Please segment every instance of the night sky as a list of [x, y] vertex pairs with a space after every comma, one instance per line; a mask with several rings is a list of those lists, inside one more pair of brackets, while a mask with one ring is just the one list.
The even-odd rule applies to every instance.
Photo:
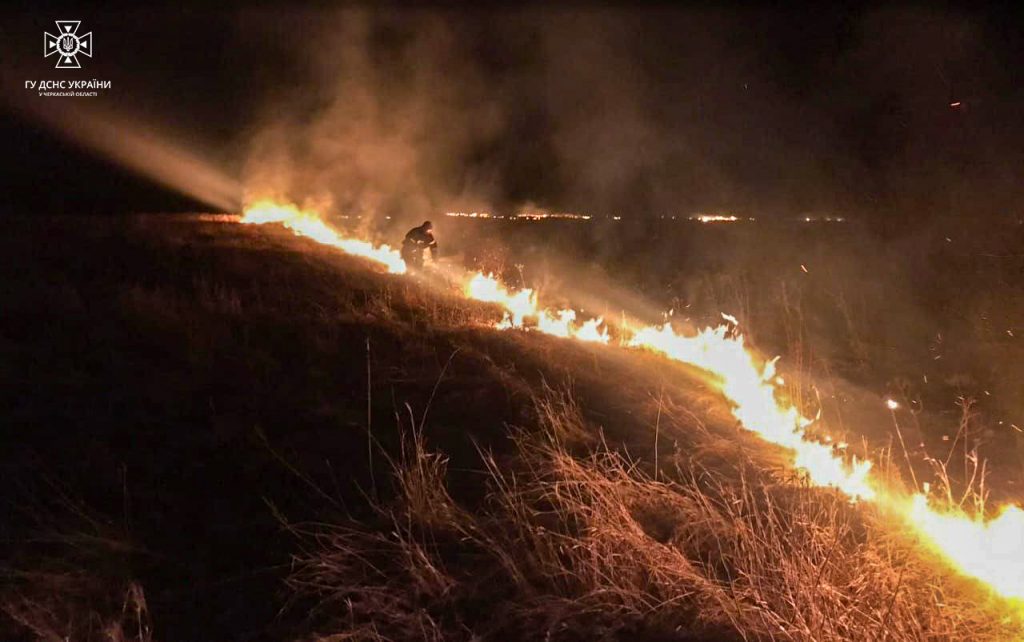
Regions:
[[[268, 183], [296, 198], [324, 195], [337, 208], [385, 213], [471, 207], [510, 211], [525, 204], [561, 210], [644, 216], [722, 209], [766, 217], [814, 212], [914, 220], [920, 217], [1018, 217], [1024, 159], [1024, 33], [1019, 11], [1003, 6], [981, 11], [917, 6], [843, 6], [810, 10], [650, 5], [638, 11], [615, 5], [465, 9], [450, 4], [383, 9], [270, 6], [213, 10], [190, 7], [100, 9], [27, 3], [4, 12], [0, 34], [5, 102], [11, 107], [2, 124], [5, 149], [1, 208], [6, 212], [106, 213], [217, 208], [161, 186], [66, 138], [29, 115], [39, 103], [53, 112], [99, 109], [116, 123], [122, 116], [152, 125], [157, 135], [195, 152], [244, 186]], [[42, 34], [58, 19], [79, 19], [95, 39], [95, 56], [76, 71], [58, 70], [41, 53]], [[25, 79], [110, 79], [114, 87], [97, 98], [37, 97], [23, 86]]]

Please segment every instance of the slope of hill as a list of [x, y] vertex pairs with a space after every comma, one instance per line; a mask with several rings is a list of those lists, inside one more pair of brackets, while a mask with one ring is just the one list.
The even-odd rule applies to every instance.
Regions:
[[280, 230], [242, 226], [214, 217], [149, 216], [92, 220], [51, 218], [14, 221], [0, 244], [9, 269], [0, 324], [5, 412], [3, 534], [2, 637], [6, 639], [537, 639], [1004, 639], [1020, 633], [1020, 624], [972, 585], [933, 562], [874, 510], [854, 506], [833, 492], [806, 488], [775, 450], [742, 430], [699, 373], [650, 355], [489, 328], [501, 312], [378, 269]]

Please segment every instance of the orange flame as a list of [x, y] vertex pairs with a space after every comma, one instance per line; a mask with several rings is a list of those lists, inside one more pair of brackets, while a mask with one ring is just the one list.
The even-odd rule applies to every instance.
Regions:
[[522, 289], [513, 294], [493, 276], [475, 273], [467, 282], [464, 288], [464, 293], [468, 298], [483, 302], [498, 304], [506, 310], [506, 319], [502, 322], [511, 328], [522, 328], [526, 316], [537, 316], [537, 297], [531, 289]]
[[281, 205], [269, 200], [261, 200], [246, 208], [241, 222], [249, 224], [281, 223], [297, 235], [308, 237], [320, 243], [338, 248], [347, 253], [367, 258], [383, 265], [392, 273], [403, 274], [407, 270], [406, 265], [399, 252], [386, 245], [375, 246], [365, 241], [345, 237], [323, 220], [318, 213], [308, 210], [302, 210], [291, 204]]
[[1015, 505], [1005, 505], [994, 519], [986, 520], [958, 511], [941, 511], [929, 506], [926, 495], [918, 493], [912, 497], [909, 506], [905, 506], [903, 514], [915, 532], [920, 535], [928, 547], [941, 555], [959, 571], [984, 583], [1004, 598], [1024, 600], [1024, 510]]
[[[871, 477], [871, 461], [846, 460], [840, 452], [842, 445], [831, 445], [812, 440], [804, 430], [813, 422], [776, 395], [782, 378], [776, 376], [775, 359], [762, 363], [729, 326], [707, 328], [691, 336], [679, 334], [668, 324], [631, 330], [622, 327], [625, 345], [655, 351], [670, 359], [694, 366], [709, 373], [731, 406], [733, 415], [745, 428], [793, 453], [793, 463], [814, 485], [837, 488], [854, 500], [873, 501], [897, 513], [928, 546], [962, 574], [977, 579], [1004, 598], [1024, 600], [1024, 510], [1011, 504], [990, 520], [956, 511], [943, 511], [930, 506], [926, 495], [898, 496], [890, 493]], [[529, 329], [561, 337], [608, 344], [608, 330], [600, 317], [578, 323], [575, 309], [551, 310], [539, 307], [537, 294], [531, 289], [511, 290], [492, 276], [473, 272], [464, 279], [463, 293], [467, 298], [499, 305], [506, 311], [503, 320], [494, 326], [500, 329], [527, 328], [526, 320], [535, 320]], [[280, 222], [299, 234], [386, 265], [392, 272], [403, 273], [406, 267], [395, 250], [344, 237], [324, 223], [316, 213], [263, 200], [247, 209], [242, 223]], [[891, 400], [887, 404], [891, 410], [899, 405]]]
[[581, 324], [576, 324], [577, 314], [573, 309], [552, 310], [539, 308], [537, 294], [532, 289], [526, 288], [512, 292], [492, 275], [487, 275], [477, 272], [468, 277], [463, 290], [466, 297], [478, 301], [499, 304], [505, 311], [505, 317], [497, 325], [498, 329], [526, 328], [526, 319], [535, 319], [535, 325], [530, 328], [549, 335], [567, 338], [574, 338], [589, 342], [608, 343], [609, 336], [601, 318], [591, 319]]
[[743, 336], [727, 336], [728, 327], [708, 328], [693, 336], [678, 335], [669, 324], [658, 327], [648, 326], [634, 333], [629, 345], [658, 351], [671, 359], [692, 365], [715, 375], [722, 393], [733, 404], [733, 413], [743, 426], [766, 440], [795, 451], [794, 465], [806, 473], [815, 485], [836, 487], [856, 499], [872, 499], [876, 494], [868, 479], [872, 463], [855, 459], [848, 465], [832, 446], [809, 440], [803, 430], [812, 422], [800, 414], [796, 408], [779, 402], [776, 398], [775, 380], [775, 359], [759, 368], [752, 353], [745, 348]]

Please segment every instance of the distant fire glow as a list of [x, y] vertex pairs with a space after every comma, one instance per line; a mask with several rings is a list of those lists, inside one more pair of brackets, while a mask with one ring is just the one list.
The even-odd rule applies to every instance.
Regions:
[[[704, 371], [712, 384], [726, 398], [737, 421], [745, 428], [792, 453], [792, 463], [813, 485], [836, 488], [852, 499], [876, 503], [895, 514], [921, 539], [924, 545], [964, 575], [977, 579], [1003, 598], [1024, 599], [1024, 512], [1018, 506], [1005, 506], [994, 519], [934, 508], [924, 493], [908, 495], [886, 488], [872, 474], [872, 463], [843, 455], [845, 444], [816, 440], [805, 431], [814, 421], [803, 416], [796, 407], [780, 398], [775, 359], [765, 362], [746, 346], [742, 335], [738, 334], [732, 319], [728, 325], [705, 329], [692, 335], [678, 333], [669, 323], [636, 329], [618, 328], [621, 345], [655, 352]], [[469, 299], [495, 304], [504, 311], [504, 318], [494, 326], [499, 329], [519, 328], [577, 340], [609, 344], [609, 328], [599, 317], [582, 321], [576, 310], [541, 308], [536, 292], [530, 289], [510, 289], [493, 276], [469, 272], [463, 280], [462, 293]], [[246, 210], [242, 223], [281, 223], [296, 233], [373, 261], [396, 273], [405, 273], [405, 266], [394, 249], [344, 237], [314, 212], [262, 200]], [[894, 412], [900, 405], [888, 398], [885, 405]]]
[[845, 222], [845, 218], [841, 216], [825, 215], [826, 216], [805, 215], [800, 219], [806, 223], [824, 222], [829, 223], [840, 223]]
[[494, 218], [505, 218], [502, 216], [495, 216], [488, 212], [447, 212], [445, 215], [449, 217], [468, 218], [481, 218], [485, 219]]
[[[462, 212], [458, 211], [448, 211], [445, 216], [455, 218], [486, 219], [518, 221], [564, 220], [589, 221], [597, 217], [591, 215], [565, 212], [524, 211], [514, 214], [499, 214], [483, 211]], [[751, 216], [744, 217], [733, 214], [713, 214], [700, 213], [687, 216], [678, 215], [660, 215], [661, 220], [683, 220], [707, 224], [722, 223], [756, 222], [758, 218]], [[806, 223], [842, 223], [846, 221], [846, 217], [833, 215], [802, 215], [795, 219], [790, 219]], [[603, 216], [615, 221], [623, 220], [621, 215]]]
[[489, 212], [477, 212], [446, 212], [444, 216], [456, 218], [495, 219], [527, 221], [534, 221], [552, 219], [587, 221], [591, 220], [591, 215], [563, 212], [527, 211], [509, 215], [494, 214]]
[[742, 219], [733, 215], [722, 215], [700, 214], [689, 217], [689, 220], [697, 221], [703, 223], [730, 222], [736, 222]]

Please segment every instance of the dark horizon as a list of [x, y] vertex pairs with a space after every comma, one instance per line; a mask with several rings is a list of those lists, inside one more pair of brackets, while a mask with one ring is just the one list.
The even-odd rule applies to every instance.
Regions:
[[[83, 108], [141, 121], [186, 150], [193, 148], [247, 189], [273, 181], [294, 200], [327, 198], [338, 211], [412, 216], [451, 209], [518, 210], [521, 206], [642, 218], [716, 210], [766, 218], [808, 212], [907, 222], [955, 217], [1016, 220], [1024, 126], [1018, 117], [1024, 104], [1024, 42], [1017, 9], [997, 6], [982, 11], [904, 6], [773, 12], [763, 9], [648, 6], [640, 12], [617, 6], [576, 4], [548, 12], [541, 8], [456, 10], [454, 6], [278, 10], [270, 5], [205, 13], [190, 7], [78, 11], [75, 15], [96, 37], [96, 54], [78, 71], [55, 70], [39, 51], [40, 34], [69, 9], [29, 8], [8, 12], [3, 31], [7, 103], [21, 106], [1, 127], [9, 152], [5, 158], [5, 211], [77, 213], [219, 209], [151, 181], [27, 117], [37, 107], [71, 114]], [[21, 84], [28, 78], [110, 78], [114, 87], [96, 98], [36, 97]]]

